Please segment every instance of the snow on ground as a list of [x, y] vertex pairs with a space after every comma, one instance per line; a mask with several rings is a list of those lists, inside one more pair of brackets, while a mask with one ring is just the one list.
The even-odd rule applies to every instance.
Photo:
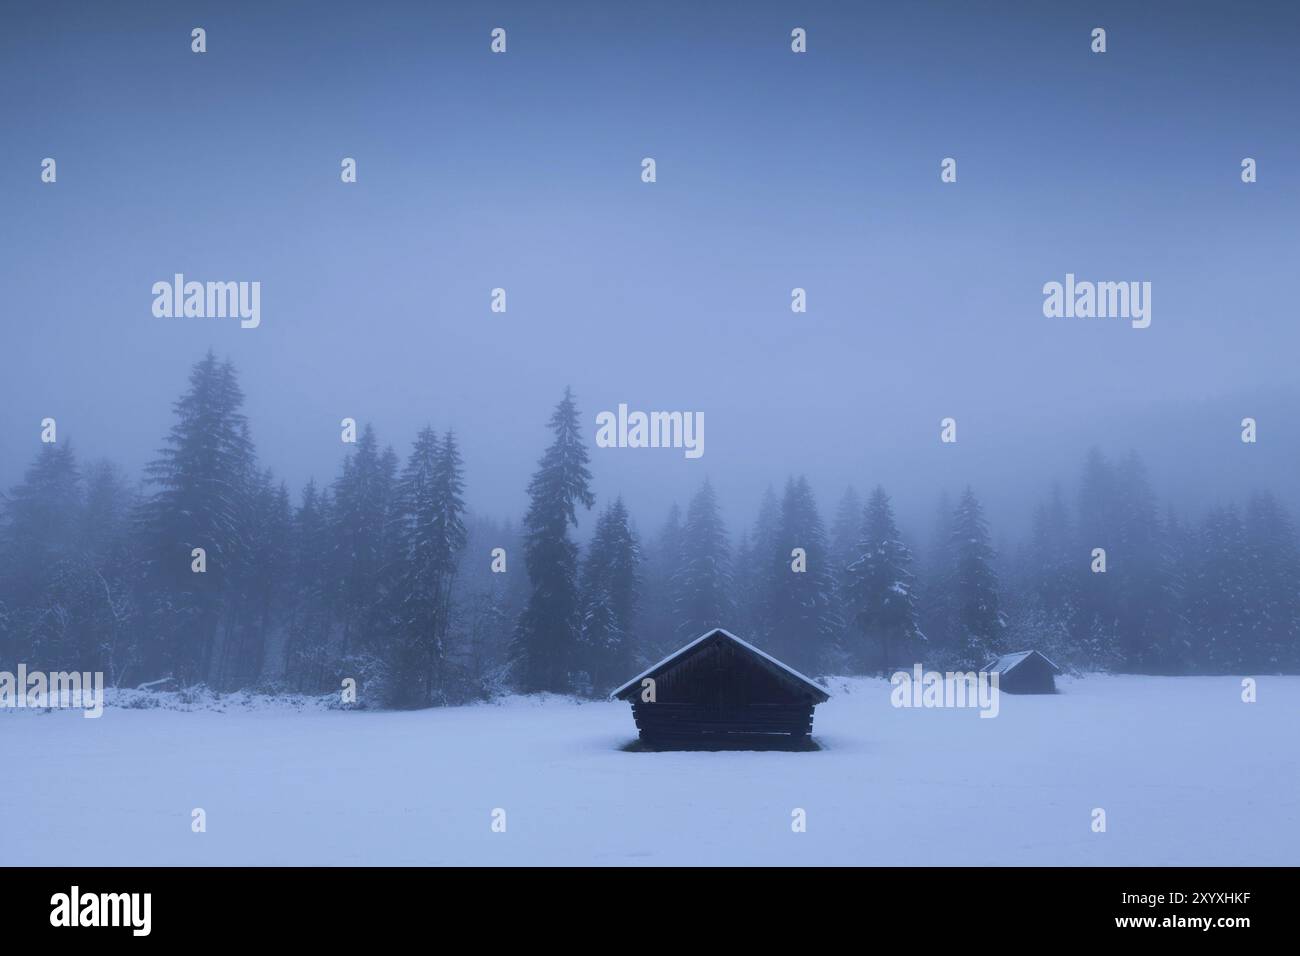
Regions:
[[[976, 710], [893, 709], [885, 680], [832, 681], [833, 698], [816, 710], [818, 752], [646, 753], [619, 749], [636, 736], [629, 705], [520, 697], [478, 706], [408, 712], [330, 711], [286, 705], [191, 711], [109, 708], [95, 721], [74, 712], [0, 711], [0, 857], [7, 865], [286, 864], [479, 864], [1300, 865], [1300, 677], [1260, 677], [1258, 703], [1242, 704], [1237, 677], [1157, 678], [1094, 676], [1061, 682], [1063, 693], [1049, 697], [1002, 697], [999, 717], [981, 720]], [[206, 810], [207, 833], [191, 833], [191, 809]], [[1106, 809], [1107, 833], [1091, 832], [1092, 808]], [[507, 832], [490, 832], [492, 809], [506, 809]], [[806, 810], [807, 833], [791, 832], [791, 810]]]

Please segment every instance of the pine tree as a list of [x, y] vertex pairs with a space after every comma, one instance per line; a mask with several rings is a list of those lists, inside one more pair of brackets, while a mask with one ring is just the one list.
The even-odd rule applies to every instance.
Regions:
[[927, 649], [939, 664], [952, 656], [952, 649], [955, 643], [955, 596], [952, 590], [955, 566], [955, 556], [953, 552], [953, 509], [949, 495], [945, 490], [939, 497], [929, 546], [923, 557], [919, 604], [921, 631], [927, 636]]
[[1171, 674], [1186, 673], [1193, 654], [1188, 615], [1189, 582], [1191, 578], [1191, 544], [1188, 530], [1169, 507], [1162, 525], [1160, 560], [1163, 568], [1161, 603], [1165, 620], [1157, 625], [1161, 630], [1161, 645], [1162, 673]]
[[1248, 636], [1258, 628], [1258, 608], [1252, 606], [1245, 529], [1237, 508], [1230, 505], [1212, 510], [1203, 523], [1198, 534], [1191, 602], [1195, 664], [1200, 673], [1233, 673], [1240, 670], [1244, 662]]
[[86, 645], [78, 655], [83, 670], [104, 670], [108, 683], [114, 686], [134, 673], [140, 665], [136, 613], [131, 597], [135, 558], [131, 546], [129, 519], [136, 501], [119, 468], [109, 461], [93, 462], [85, 471], [85, 505], [81, 513], [80, 531], [88, 596]]
[[344, 464], [333, 490], [333, 555], [339, 586], [340, 643], [335, 657], [339, 670], [329, 681], [335, 687], [340, 677], [356, 679], [363, 700], [384, 704], [393, 700], [395, 676], [389, 661], [396, 624], [391, 595], [397, 567], [395, 522], [396, 504], [396, 457], [391, 447], [380, 453], [373, 426], [367, 424]]
[[641, 641], [635, 655], [636, 662], [644, 665], [661, 659], [677, 647], [676, 640], [679, 629], [676, 614], [676, 595], [674, 581], [680, 567], [682, 554], [682, 522], [680, 506], [673, 504], [659, 532], [648, 549], [645, 573]]
[[426, 677], [426, 697], [432, 697], [435, 688], [445, 701], [445, 688], [436, 685], [444, 681], [443, 669], [448, 651], [447, 642], [453, 616], [453, 597], [455, 580], [458, 575], [460, 556], [467, 544], [468, 534], [464, 519], [465, 513], [463, 464], [458, 442], [453, 431], [449, 429], [444, 434], [434, 474], [434, 510], [432, 524], [433, 555], [438, 572], [436, 587], [435, 647], [438, 651], [435, 666]]
[[[813, 674], [822, 672], [843, 625], [835, 609], [834, 573], [826, 536], [810, 486], [804, 476], [787, 482], [780, 509], [779, 531], [780, 549], [772, 566], [773, 580], [771, 595], [771, 629], [766, 639], [773, 652], [796, 668]], [[803, 549], [803, 570], [795, 570], [795, 549]]]
[[581, 655], [593, 691], [603, 694], [631, 675], [635, 641], [633, 630], [638, 597], [640, 548], [621, 496], [600, 515], [583, 569]]
[[1016, 645], [1038, 649], [1058, 664], [1071, 665], [1079, 663], [1072, 630], [1077, 614], [1077, 589], [1081, 579], [1078, 567], [1080, 560], [1069, 518], [1069, 512], [1059, 485], [1054, 482], [1048, 499], [1038, 505], [1032, 518], [1030, 538], [1023, 567], [1026, 606], [1019, 634], [1023, 638]]
[[1169, 609], [1162, 604], [1165, 591], [1164, 568], [1161, 562], [1161, 530], [1158, 508], [1143, 465], [1136, 453], [1130, 453], [1116, 471], [1118, 487], [1124, 490], [1118, 505], [1120, 524], [1116, 536], [1117, 553], [1108, 553], [1107, 574], [1116, 573], [1114, 586], [1119, 644], [1120, 665], [1126, 672], [1155, 673], [1162, 667], [1162, 644], [1166, 637]]
[[735, 619], [741, 635], [754, 639], [765, 622], [758, 610], [762, 605], [763, 581], [750, 530], [742, 530], [737, 543], [733, 565], [733, 585], [735, 597], [736, 613]]
[[956, 638], [953, 648], [956, 662], [965, 667], [980, 667], [995, 653], [1004, 650], [1002, 642], [1005, 623], [1000, 610], [997, 579], [994, 569], [994, 555], [982, 509], [970, 488], [966, 488], [954, 514], [951, 547], [954, 561], [951, 591], [954, 599]]
[[293, 612], [284, 649], [283, 671], [287, 685], [300, 691], [318, 692], [324, 689], [326, 676], [330, 668], [331, 625], [336, 609], [335, 579], [331, 535], [333, 523], [332, 500], [328, 490], [318, 491], [315, 480], [309, 480], [303, 491], [301, 504], [295, 514], [291, 540], [293, 567]]
[[[1121, 486], [1114, 466], [1097, 448], [1091, 448], [1086, 456], [1080, 485], [1074, 566], [1078, 582], [1075, 638], [1087, 666], [1109, 670], [1120, 666], [1132, 646], [1126, 647], [1121, 627], [1122, 610], [1119, 581], [1123, 574], [1111, 569], [1127, 564], [1123, 554], [1124, 518]], [[1107, 573], [1094, 573], [1091, 569], [1091, 556], [1096, 548], [1105, 549], [1107, 556]]]
[[1248, 602], [1253, 609], [1242, 655], [1243, 668], [1273, 673], [1283, 672], [1296, 666], [1297, 636], [1300, 632], [1300, 595], [1296, 583], [1300, 578], [1300, 553], [1297, 549], [1296, 528], [1286, 508], [1270, 492], [1260, 492], [1251, 496], [1245, 512], [1246, 574], [1249, 589]]
[[442, 650], [438, 645], [438, 622], [441, 566], [435, 523], [438, 510], [434, 485], [441, 452], [440, 439], [431, 427], [426, 426], [418, 433], [411, 453], [398, 481], [397, 494], [400, 503], [396, 515], [399, 526], [396, 533], [400, 551], [397, 565], [398, 583], [394, 590], [396, 631], [389, 658], [394, 671], [394, 702], [402, 706], [414, 706], [426, 701], [428, 676], [440, 669]]
[[57, 564], [76, 555], [79, 549], [82, 514], [82, 480], [71, 445], [66, 442], [44, 444], [19, 484], [10, 490], [4, 509], [4, 537], [0, 547], [0, 595], [14, 605], [35, 593], [47, 583]]
[[849, 565], [847, 594], [862, 644], [857, 658], [864, 662], [873, 656], [883, 675], [905, 661], [904, 657], [922, 637], [918, 627], [911, 552], [902, 541], [896, 525], [890, 500], [882, 487], [877, 487], [865, 508], [856, 559]]
[[469, 515], [466, 519], [467, 543], [463, 553], [474, 556], [474, 560], [462, 561], [453, 588], [453, 632], [459, 637], [448, 647], [446, 694], [449, 701], [481, 700], [509, 690], [511, 623], [517, 621], [528, 598], [529, 587], [526, 574], [494, 572], [493, 552], [500, 547], [510, 562], [523, 553], [522, 544], [511, 521], [497, 522], [486, 517]]
[[862, 531], [863, 503], [855, 487], [849, 486], [839, 500], [829, 534], [829, 542], [833, 576], [836, 610], [844, 625], [834, 644], [840, 649], [839, 671], [856, 666], [850, 648], [856, 649], [860, 632], [854, 622], [856, 613], [849, 589], [852, 580], [847, 568], [859, 557], [857, 550]]
[[674, 580], [679, 643], [691, 640], [714, 628], [729, 628], [735, 613], [733, 599], [729, 544], [712, 485], [707, 478], [690, 503], [683, 532], [681, 562]]
[[392, 661], [397, 702], [411, 706], [445, 698], [447, 638], [452, 612], [451, 597], [459, 556], [467, 541], [464, 513], [462, 465], [454, 434], [449, 431], [441, 440], [430, 427], [420, 431], [397, 488], [397, 580], [393, 592], [396, 608], [396, 630]]
[[292, 584], [292, 571], [289, 540], [293, 517], [287, 486], [267, 471], [253, 482], [248, 522], [239, 563], [240, 577], [236, 584], [233, 604], [223, 636], [221, 661], [216, 680], [218, 686], [229, 689], [253, 686], [261, 679], [266, 661], [268, 643], [282, 641]]
[[776, 613], [775, 604], [781, 581], [790, 570], [789, 546], [785, 545], [781, 532], [781, 502], [770, 484], [764, 492], [751, 536], [750, 563], [744, 572], [742, 596], [748, 605], [741, 612], [741, 618], [748, 622], [749, 630], [743, 637], [758, 646], [773, 646]]
[[580, 628], [578, 581], [578, 547], [569, 535], [570, 526], [577, 526], [577, 505], [590, 509], [595, 502], [590, 487], [589, 455], [580, 431], [579, 416], [571, 390], [567, 388], [549, 423], [555, 439], [544, 455], [529, 485], [530, 505], [524, 520], [525, 554], [532, 593], [516, 628], [512, 651], [521, 688], [527, 692], [541, 691], [564, 692], [570, 690], [570, 675]]
[[[191, 369], [188, 391], [173, 405], [177, 418], [159, 455], [145, 470], [154, 492], [142, 502], [136, 520], [152, 625], [145, 669], [160, 674], [172, 673], [184, 682], [212, 680], [222, 622], [226, 622], [239, 585], [250, 516], [251, 479], [255, 473], [254, 453], [242, 407], [244, 399], [231, 362], [219, 363], [211, 351]], [[204, 549], [206, 572], [192, 572], [193, 550]]]
[[81, 670], [81, 662], [96, 651], [84, 625], [89, 605], [96, 593], [89, 588], [89, 563], [79, 544], [83, 510], [83, 483], [70, 443], [43, 445], [20, 484], [12, 488], [5, 506], [3, 551], [0, 555], [0, 602], [8, 609], [5, 631], [14, 655], [53, 670], [71, 667]]

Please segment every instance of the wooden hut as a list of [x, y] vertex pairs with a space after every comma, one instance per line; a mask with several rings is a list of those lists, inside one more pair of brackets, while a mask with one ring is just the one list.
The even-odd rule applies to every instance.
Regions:
[[616, 689], [610, 697], [630, 702], [642, 745], [656, 749], [810, 749], [814, 707], [830, 698], [828, 693], [810, 679], [725, 630], [715, 629], [702, 635]]
[[1015, 694], [1056, 694], [1055, 676], [1061, 673], [1060, 668], [1037, 650], [1027, 650], [1003, 655], [985, 665], [984, 672], [999, 674], [999, 691]]

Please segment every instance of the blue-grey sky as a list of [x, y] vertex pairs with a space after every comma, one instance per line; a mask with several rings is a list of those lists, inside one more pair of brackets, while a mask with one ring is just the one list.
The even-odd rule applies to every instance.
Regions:
[[[260, 458], [294, 486], [336, 475], [341, 417], [370, 421], [403, 457], [422, 423], [461, 433], [471, 505], [492, 515], [520, 515], [551, 405], [572, 384], [592, 437], [596, 412], [618, 407], [705, 412], [706, 454], [694, 461], [673, 450], [592, 449], [598, 495], [623, 493], [645, 527], [711, 475], [734, 523], [750, 521], [765, 485], [805, 471], [829, 513], [843, 486], [886, 484], [906, 517], [928, 520], [938, 489], [972, 483], [989, 506], [995, 534], [1017, 530], [1048, 480], [1073, 481], [1088, 444], [1145, 455], [1160, 495], [1193, 508], [1269, 486], [1299, 505], [1295, 285], [1300, 252], [1300, 6], [1292, 3], [1141, 3], [179, 3], [132, 2], [7, 7], [0, 30], [0, 236], [4, 296], [0, 324], [0, 484], [11, 485], [38, 447], [40, 419], [51, 415], [80, 452], [138, 469], [161, 443], [190, 366], [210, 346], [239, 366]], [[154, 318], [150, 286], [181, 271], [190, 279], [261, 281], [261, 328], [221, 319]], [[1070, 273], [1083, 279], [1152, 282], [1152, 324], [1043, 317], [1043, 284]], [[939, 419], [958, 419], [958, 444], [939, 444]], [[1259, 419], [1259, 444], [1239, 442], [1242, 417]], [[790, 313], [790, 289], [807, 288], [808, 313]], [[490, 29], [507, 29], [508, 53], [489, 52]], [[939, 182], [942, 158], [957, 158], [958, 183]], [[340, 183], [341, 158], [357, 159], [358, 183]], [[1258, 160], [1258, 183], [1240, 182], [1242, 157]], [[808, 54], [790, 52], [793, 27], [808, 30]], [[508, 312], [490, 312], [489, 291], [507, 289]], [[58, 183], [40, 182], [42, 158], [57, 159]], [[190, 30], [206, 28], [208, 52], [191, 53]], [[1107, 53], [1090, 52], [1090, 31], [1107, 29]], [[657, 160], [657, 183], [640, 182], [645, 156]]]

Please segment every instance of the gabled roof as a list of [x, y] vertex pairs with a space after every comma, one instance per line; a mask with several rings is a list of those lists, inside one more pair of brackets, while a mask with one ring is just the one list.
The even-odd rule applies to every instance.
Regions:
[[1055, 673], [1060, 674], [1062, 670], [1038, 650], [1027, 650], [1002, 655], [986, 664], [983, 670], [989, 672], [1007, 673], [1013, 670], [1032, 656], [1037, 656], [1047, 663]]
[[639, 688], [642, 680], [657, 675], [711, 639], [731, 641], [754, 657], [758, 663], [784, 680], [797, 682], [812, 693], [818, 703], [827, 701], [830, 695], [825, 689], [806, 676], [724, 629], [719, 628], [708, 631], [636, 676], [612, 692], [611, 698], [623, 699], [624, 695]]

